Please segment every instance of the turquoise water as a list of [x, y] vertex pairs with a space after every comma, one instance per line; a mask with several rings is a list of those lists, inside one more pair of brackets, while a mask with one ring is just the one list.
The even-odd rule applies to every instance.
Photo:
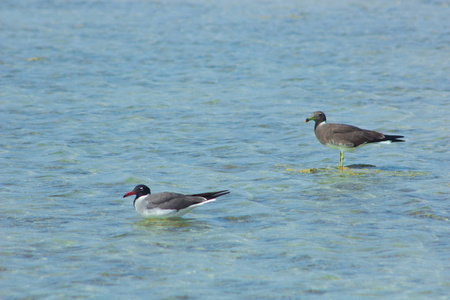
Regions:
[[[0, 98], [0, 181], [0, 286], [0, 299], [65, 299], [70, 298], [115, 299], [371, 299], [447, 299], [450, 290], [449, 135], [450, 7], [445, 1], [374, 1], [367, 3], [352, 1], [9, 1], [1, 1]], [[198, 208], [179, 220], [146, 220], [133, 210], [132, 199], [121, 197], [140, 182], [149, 185], [154, 193], [165, 191], [192, 193], [229, 189], [231, 194]], [[345, 156], [346, 171], [338, 173], [339, 152], [322, 146], [314, 137], [313, 124], [304, 122], [316, 109], [325, 111], [330, 122], [345, 123], [406, 137], [406, 143], [367, 146]]]

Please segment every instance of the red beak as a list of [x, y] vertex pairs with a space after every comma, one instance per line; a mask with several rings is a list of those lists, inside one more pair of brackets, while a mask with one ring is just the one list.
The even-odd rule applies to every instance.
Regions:
[[124, 198], [129, 196], [137, 194], [133, 191], [127, 193], [122, 197]]

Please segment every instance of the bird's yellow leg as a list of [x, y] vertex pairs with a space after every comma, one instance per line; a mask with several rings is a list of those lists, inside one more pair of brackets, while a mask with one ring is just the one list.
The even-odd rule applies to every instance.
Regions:
[[338, 169], [342, 171], [343, 169], [344, 153], [345, 152], [340, 152], [340, 160], [339, 164]]

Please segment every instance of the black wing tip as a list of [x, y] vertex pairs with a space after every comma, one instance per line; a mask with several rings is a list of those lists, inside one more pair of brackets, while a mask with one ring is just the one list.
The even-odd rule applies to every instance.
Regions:
[[228, 190], [221, 190], [223, 191], [212, 192], [189, 195], [191, 196], [198, 197], [202, 197], [208, 200], [220, 197], [221, 196], [228, 194], [230, 194], [230, 191]]
[[403, 140], [404, 136], [400, 135], [385, 135], [385, 139], [388, 140], [392, 141], [393, 142], [405, 142], [405, 140]]
[[215, 196], [213, 197], [219, 197], [224, 195], [232, 193], [228, 190], [222, 190], [224, 191], [215, 192]]

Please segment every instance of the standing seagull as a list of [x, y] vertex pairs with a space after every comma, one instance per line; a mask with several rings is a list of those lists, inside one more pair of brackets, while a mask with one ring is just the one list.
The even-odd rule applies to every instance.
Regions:
[[380, 132], [362, 129], [351, 125], [341, 124], [326, 123], [326, 117], [324, 113], [320, 111], [315, 111], [312, 116], [306, 119], [305, 123], [313, 120], [315, 123], [314, 131], [317, 138], [322, 144], [332, 149], [336, 149], [340, 150], [340, 156], [339, 169], [342, 170], [344, 157], [344, 152], [354, 150], [359, 147], [369, 143], [388, 142], [386, 143], [397, 142], [403, 142], [405, 141], [400, 139], [405, 136], [395, 135], [385, 135]]
[[187, 195], [177, 193], [167, 192], [151, 194], [150, 188], [145, 185], [141, 184], [136, 186], [133, 190], [127, 193], [123, 196], [124, 198], [132, 195], [136, 195], [133, 204], [136, 210], [142, 215], [146, 217], [156, 217], [163, 218], [178, 217], [187, 213], [196, 207], [216, 200], [216, 198], [230, 193], [230, 192], [226, 190], [215, 192]]

